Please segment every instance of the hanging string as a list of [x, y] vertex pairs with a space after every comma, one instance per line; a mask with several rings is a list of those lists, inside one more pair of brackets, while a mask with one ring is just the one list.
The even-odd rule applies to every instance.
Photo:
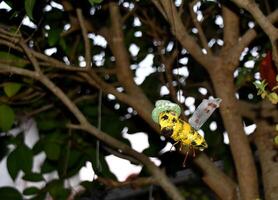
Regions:
[[149, 190], [149, 200], [153, 200], [153, 185], [154, 184], [150, 185]]
[[[98, 130], [101, 130], [101, 120], [102, 114], [101, 116], [102, 110], [102, 91], [100, 88], [98, 98], [98, 121], [97, 126]], [[97, 170], [102, 171], [102, 167], [100, 161], [100, 142], [101, 141], [97, 140], [96, 145], [96, 162]]]

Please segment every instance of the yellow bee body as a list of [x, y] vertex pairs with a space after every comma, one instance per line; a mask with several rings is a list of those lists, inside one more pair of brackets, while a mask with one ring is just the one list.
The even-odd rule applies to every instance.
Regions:
[[189, 150], [192, 149], [196, 149], [201, 151], [208, 147], [208, 146], [204, 138], [188, 123], [180, 119], [179, 118], [176, 112], [170, 111], [164, 111], [159, 114], [159, 122], [161, 129], [161, 134], [167, 137], [171, 137], [177, 143], [181, 142], [180, 143]]
[[187, 158], [190, 151], [193, 150], [193, 156], [195, 156], [195, 150], [199, 150], [202, 151], [208, 147], [208, 146], [203, 136], [200, 135], [197, 131], [206, 121], [216, 108], [218, 108], [222, 100], [218, 98], [212, 99], [204, 99], [200, 105], [197, 108], [193, 114], [189, 119], [189, 123], [182, 120], [179, 117], [181, 113], [181, 109], [178, 104], [173, 103], [167, 100], [160, 100], [156, 101], [155, 106], [152, 112], [152, 119], [160, 125], [162, 135], [167, 137], [171, 137], [175, 142], [173, 146], [178, 143], [185, 147], [186, 153], [183, 165], [184, 167]]

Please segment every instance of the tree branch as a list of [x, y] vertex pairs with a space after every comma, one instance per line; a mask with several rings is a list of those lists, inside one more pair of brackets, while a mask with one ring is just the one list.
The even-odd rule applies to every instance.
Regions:
[[197, 44], [193, 37], [188, 34], [186, 29], [183, 24], [181, 19], [177, 12], [176, 8], [172, 0], [160, 0], [160, 3], [165, 11], [167, 15], [166, 19], [170, 24], [173, 35], [175, 35], [177, 39], [184, 48], [193, 56], [195, 60], [201, 64], [207, 69], [209, 70], [209, 68], [213, 67], [215, 61], [215, 57], [203, 53], [201, 48]]
[[[37, 58], [44, 61], [42, 64], [44, 66], [48, 66], [63, 70], [70, 71], [84, 72], [78, 74], [82, 76], [80, 77], [85, 77], [89, 84], [96, 88], [104, 90], [108, 95], [110, 93], [117, 97], [120, 101], [130, 104], [131, 98], [129, 98], [126, 94], [119, 92], [112, 86], [101, 79], [92, 68], [89, 72], [86, 68], [83, 68], [78, 66], [68, 65], [54, 58], [49, 57], [43, 54], [38, 52], [31, 49], [27, 50]], [[0, 43], [8, 46], [20, 52], [22, 52], [22, 50], [16, 46], [16, 44], [9, 42], [5, 40], [0, 40]], [[0, 36], [1, 38], [1, 33]]]
[[277, 28], [272, 25], [272, 24], [262, 12], [257, 5], [254, 0], [231, 0], [239, 6], [243, 8], [249, 12], [254, 18], [261, 27], [269, 37], [271, 41], [275, 41], [278, 37], [278, 33]]
[[138, 89], [139, 89], [136, 85], [133, 79], [133, 74], [131, 73], [130, 64], [129, 59], [128, 61], [129, 56], [126, 48], [124, 45], [124, 38], [122, 28], [122, 21], [118, 6], [117, 4], [112, 2], [109, 5], [111, 24], [111, 41], [108, 41], [110, 45], [110, 47], [116, 59], [116, 65], [117, 77], [118, 79], [124, 87], [127, 93], [134, 94], [138, 93]]
[[231, 0], [235, 3], [246, 10], [251, 14], [262, 29], [268, 36], [271, 42], [272, 46], [273, 59], [276, 65], [276, 66], [278, 70], [278, 29], [273, 25], [272, 24], [259, 8], [255, 2], [254, 0]]
[[[50, 57], [46, 55], [33, 50], [27, 47], [28, 52], [31, 52], [32, 55], [38, 59], [44, 61], [40, 63], [37, 63], [42, 66], [47, 66], [63, 70], [70, 71], [86, 71], [86, 68], [83, 68], [78, 66], [68, 65], [54, 58]], [[22, 48], [19, 48], [15, 43], [8, 40], [4, 40], [0, 39], [0, 44], [2, 44], [16, 50], [16, 51], [23, 52]], [[0, 34], [0, 37], [2, 37], [4, 35]], [[17, 43], [19, 42], [17, 41], [16, 41]], [[1, 27], [0, 29], [1, 31]]]
[[22, 39], [19, 43], [19, 44], [29, 59], [34, 67], [36, 71], [40, 73], [41, 69], [40, 71], [40, 68], [39, 64], [36, 58], [34, 58], [33, 54], [31, 52]]
[[167, 16], [165, 11], [159, 0], [154, 0], [152, 1], [159, 11], [163, 16], [167, 21]]
[[259, 116], [260, 117], [267, 118], [271, 118], [274, 122], [278, 122], [278, 111], [275, 105], [271, 103], [267, 100], [263, 100], [262, 102], [256, 104], [252, 103], [249, 103], [245, 101], [240, 101], [239, 103], [239, 107], [240, 113], [241, 115], [250, 119], [254, 121], [257, 121]]
[[[222, 171], [215, 167], [215, 166], [204, 153], [200, 153], [194, 160], [194, 162], [204, 173], [202, 178], [207, 185], [211, 188], [213, 188], [214, 192], [221, 198], [219, 199], [232, 200], [236, 200], [240, 198], [238, 198], [237, 189], [237, 185], [228, 177]], [[222, 183], [225, 183], [225, 187], [223, 187]]]
[[140, 162], [139, 162], [135, 159], [132, 157], [125, 155], [120, 152], [110, 148], [106, 146], [103, 146], [102, 148], [109, 153], [114, 155], [120, 158], [128, 160], [135, 164], [140, 165]]
[[[277, 187], [278, 183], [278, 163], [277, 161], [278, 149], [274, 147], [273, 140], [273, 139], [277, 133], [275, 133], [274, 126], [272, 126], [265, 121], [261, 119], [259, 123], [257, 125], [257, 129], [255, 133], [255, 143], [257, 147], [259, 156], [260, 163], [262, 171], [265, 199], [268, 200], [273, 200], [278, 199]], [[276, 161], [275, 159], [276, 156]]]
[[56, 96], [60, 99], [63, 103], [72, 113], [77, 119], [80, 123], [80, 125], [74, 127], [85, 131], [91, 134], [103, 142], [114, 148], [119, 150], [123, 153], [133, 157], [138, 160], [145, 165], [150, 172], [155, 178], [160, 185], [171, 198], [177, 200], [183, 200], [183, 198], [177, 189], [170, 181], [167, 177], [149, 158], [142, 154], [137, 152], [129, 147], [129, 146], [123, 143], [103, 132], [99, 130], [88, 122], [86, 118], [74, 103], [64, 94], [62, 90], [58, 87], [50, 80], [46, 76], [41, 73], [35, 72], [28, 70], [14, 67], [10, 66], [4, 66], [0, 64], [0, 73], [12, 73], [20, 75], [29, 77], [41, 82], [43, 84]]
[[198, 35], [200, 40], [203, 47], [204, 48], [206, 49], [208, 55], [212, 55], [211, 49], [209, 48], [207, 39], [205, 35], [202, 27], [199, 22], [198, 22], [196, 13], [194, 12], [193, 7], [194, 6], [196, 1], [192, 1], [194, 2], [189, 3], [189, 9], [192, 20], [194, 25], [197, 29], [198, 31]]
[[[46, 105], [45, 105], [37, 109], [32, 110], [32, 111], [25, 114], [24, 117], [29, 118], [34, 116], [40, 113], [48, 110], [55, 107], [55, 104], [48, 104]], [[73, 102], [77, 104], [78, 103], [84, 100], [92, 100], [96, 98], [98, 96], [94, 95], [83, 95], [85, 96], [81, 96], [73, 100]]]
[[98, 176], [97, 181], [111, 188], [118, 188], [130, 186], [136, 188], [146, 186], [146, 185], [157, 184], [157, 180], [151, 177], [139, 177], [134, 180], [127, 181], [121, 182], [106, 178], [100, 177], [99, 178]]
[[79, 73], [79, 75], [85, 79], [88, 83], [90, 85], [96, 88], [100, 89], [106, 94], [110, 94], [114, 95], [117, 99], [129, 105], [131, 104], [132, 99], [126, 94], [122, 92], [120, 92], [114, 87], [110, 84], [109, 84], [104, 81], [96, 74], [92, 72], [88, 72], [84, 73]]
[[259, 197], [258, 188], [258, 184], [257, 173], [251, 149], [249, 145], [248, 139], [243, 129], [242, 120], [239, 109], [238, 101], [235, 97], [235, 92], [233, 72], [231, 69], [232, 67], [227, 64], [223, 58], [219, 62], [215, 63], [215, 67], [210, 70], [209, 72], [216, 94], [216, 96], [222, 99], [222, 102], [220, 107], [220, 111], [224, 124], [226, 130], [227, 130], [229, 138], [231, 151], [233, 156], [237, 173], [237, 177], [239, 182], [241, 198], [245, 200], [255, 199]]
[[162, 47], [160, 44], [158, 51], [159, 51], [162, 63], [165, 67], [166, 83], [167, 86], [169, 90], [172, 100], [176, 103], [182, 108], [182, 104], [179, 101], [177, 97], [177, 93], [175, 88], [173, 84], [173, 65], [175, 60], [179, 58], [177, 58], [178, 52], [179, 51], [175, 48], [172, 53], [168, 56], [162, 53]]
[[[108, 84], [103, 81], [100, 83], [100, 87], [104, 89], [105, 93], [110, 93], [116, 96], [119, 100], [124, 102], [133, 107], [144, 120], [150, 124], [154, 129], [158, 131], [158, 126], [154, 123], [152, 121], [151, 116], [151, 112], [153, 108], [153, 106], [150, 101], [146, 98], [144, 94], [140, 89], [135, 89], [140, 92], [138, 92], [131, 96], [131, 95], [127, 96], [126, 94], [122, 93], [120, 93], [113, 88], [110, 84]], [[96, 82], [94, 82], [92, 78], [88, 77], [88, 73], [86, 72], [80, 72], [79, 74], [83, 76], [88, 78], [86, 79], [92, 86], [97, 87]], [[34, 51], [33, 54], [38, 58], [43, 60], [47, 60], [48, 57], [44, 55]], [[61, 65], [62, 63], [64, 67], [69, 67], [70, 69], [70, 66], [64, 64], [59, 61], [55, 60], [57, 59], [50, 58], [52, 62]], [[205, 167], [208, 166], [205, 162], [200, 163], [202, 169], [206, 170], [209, 170]], [[207, 173], [207, 177], [211, 177], [210, 181], [213, 181], [213, 178], [214, 174]], [[213, 165], [209, 165], [212, 169], [219, 170]], [[224, 181], [222, 185], [223, 188], [227, 186], [227, 185]], [[134, 85], [134, 87], [139, 87], [136, 85]], [[215, 179], [214, 179], [214, 181], [219, 181]], [[129, 68], [129, 67], [127, 69], [131, 70]], [[133, 89], [135, 88], [131, 88], [131, 90]], [[210, 161], [208, 160], [208, 162], [212, 162]], [[127, 59], [128, 57], [124, 58]], [[225, 176], [224, 174], [221, 175]], [[108, 42], [110, 41], [109, 39]], [[10, 72], [5, 72], [8, 73]], [[214, 189], [216, 188], [211, 188]]]
[[173, 71], [172, 73], [173, 68], [172, 66], [174, 63], [175, 59], [177, 59], [177, 57], [176, 57], [178, 53], [176, 49], [175, 49], [171, 56], [167, 57], [163, 55], [161, 55], [162, 63], [163, 63], [165, 67], [165, 71], [167, 82], [168, 88], [172, 99], [178, 104], [180, 104], [180, 103], [177, 98], [177, 94], [176, 90], [173, 85]]
[[11, 31], [13, 27], [8, 27], [1, 24], [0, 29], [0, 33], [7, 36], [7, 38], [12, 39], [12, 38], [16, 39], [20, 39], [21, 37], [21, 35], [17, 32], [13, 33], [15, 32], [11, 32]]
[[237, 44], [239, 37], [239, 18], [235, 12], [234, 12], [228, 7], [224, 5], [222, 5], [222, 12], [224, 23], [224, 39], [223, 37], [224, 43], [224, 47], [222, 50], [222, 52], [228, 50], [236, 44]]
[[[136, 89], [137, 85], [134, 84], [130, 89], [134, 91], [137, 91], [136, 94], [133, 93], [131, 96], [129, 95], [132, 99], [128, 105], [132, 106], [145, 121], [158, 132], [159, 130], [158, 126], [154, 123], [153, 122], [151, 118], [151, 112], [153, 108], [153, 106], [149, 101], [141, 90]], [[200, 164], [202, 169], [206, 170], [207, 163], [206, 165], [205, 162], [200, 162], [197, 164]], [[191, 46], [192, 49], [196, 47], [198, 48], [196, 49], [200, 49], [196, 44], [193, 38], [192, 39], [190, 44], [194, 43], [195, 44]], [[113, 25], [118, 23], [118, 28], [114, 28], [118, 30], [116, 31], [121, 31], [121, 26], [119, 26], [119, 22], [113, 21]], [[123, 39], [122, 33], [118, 33], [117, 35], [122, 37], [116, 42], [122, 43]], [[207, 177], [211, 177], [209, 180], [213, 181], [213, 179], [214, 174], [209, 174], [208, 172]], [[204, 57], [203, 53], [201, 51], [199, 60], [202, 60]], [[214, 165], [210, 165], [210, 167], [216, 171], [220, 170], [218, 169], [214, 166]], [[229, 184], [227, 184], [223, 182], [222, 187], [229, 187]], [[113, 16], [111, 20], [114, 20], [118, 18], [118, 17]], [[119, 45], [116, 45], [118, 52], [115, 53], [119, 53]], [[183, 43], [185, 42], [187, 38], [183, 38]], [[128, 58], [126, 53], [126, 55], [127, 56], [120, 59], [126, 59]], [[126, 70], [130, 70], [130, 68], [126, 66]], [[123, 49], [124, 52], [126, 52], [126, 49]], [[117, 58], [115, 55], [116, 61], [117, 61], [118, 56]], [[127, 64], [127, 61], [122, 62]], [[222, 173], [219, 173], [224, 176], [226, 176]], [[107, 42], [111, 43], [111, 40]], [[119, 65], [122, 67], [125, 65]], [[130, 83], [129, 81], [129, 85], [133, 85]], [[221, 179], [225, 181], [225, 178]], [[133, 95], [136, 95], [135, 98]], [[178, 33], [181, 31], [177, 31]], [[213, 190], [216, 188], [212, 188]], [[217, 180], [214, 179], [216, 182]], [[116, 55], [118, 54], [113, 54]], [[132, 81], [133, 83], [133, 78]]]
[[118, 5], [112, 1], [109, 5], [110, 12], [111, 26], [111, 36], [108, 42], [116, 60], [116, 74], [119, 81], [123, 86], [125, 91], [129, 97], [130, 102], [129, 105], [133, 107], [143, 119], [149, 123], [154, 129], [158, 130], [158, 126], [152, 121], [151, 116], [151, 110], [153, 109], [153, 105], [145, 95], [141, 88], [135, 84], [134, 79], [132, 72], [130, 68], [129, 55], [126, 48], [124, 44], [124, 37], [122, 29], [122, 21]]
[[[255, 39], [258, 34], [255, 29], [256, 28], [252, 28], [245, 32], [235, 45], [233, 46], [227, 54], [228, 55], [226, 58], [228, 57], [235, 62], [237, 62], [234, 64], [234, 68], [233, 70], [237, 67], [239, 62], [239, 58], [243, 50]], [[267, 17], [269, 21], [270, 21], [273, 23], [278, 21], [278, 9], [277, 9]]]
[[85, 24], [84, 18], [83, 17], [82, 12], [80, 8], [79, 7], [76, 11], [78, 19], [78, 20], [80, 24], [81, 29], [84, 42], [85, 56], [86, 67], [88, 70], [91, 66], [91, 47], [90, 42], [88, 38], [88, 35], [87, 30]]

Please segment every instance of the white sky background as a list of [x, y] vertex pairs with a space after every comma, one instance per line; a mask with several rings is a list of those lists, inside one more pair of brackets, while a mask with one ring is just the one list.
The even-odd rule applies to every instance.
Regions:
[[[105, 158], [111, 170], [117, 177], [121, 181], [125, 180], [130, 174], [139, 173], [142, 167], [131, 164], [129, 161], [119, 158], [113, 155], [110, 155]], [[130, 67], [136, 69], [134, 81], [139, 85], [143, 82], [148, 75], [155, 72], [155, 69], [152, 67], [154, 55], [153, 54], [149, 54], [137, 65]], [[132, 148], [140, 152], [149, 147], [148, 138], [147, 134], [141, 132], [130, 134], [123, 131], [123, 137], [130, 141]], [[92, 180], [95, 176], [91, 163], [87, 161], [86, 165], [81, 170], [79, 175], [82, 180]], [[8, 173], [5, 167], [5, 158], [0, 164], [0, 186], [7, 184], [13, 184], [7, 175]], [[180, 100], [189, 108], [184, 114], [189, 115], [193, 113], [195, 109], [195, 99], [192, 97], [182, 97]], [[186, 78], [189, 74], [187, 67], [187, 58], [183, 58], [178, 61], [183, 65], [185, 65], [178, 70], [176, 69], [172, 72], [176, 74], [178, 73]], [[103, 37], [95, 34], [88, 34], [89, 38], [93, 40], [95, 44], [105, 47], [107, 43]], [[104, 55], [98, 54], [100, 55], [94, 55], [93, 59], [98, 67], [102, 65]], [[139, 49], [135, 44], [130, 44], [129, 51], [132, 56], [137, 56]], [[247, 135], [255, 131], [256, 126], [255, 124], [248, 126], [248, 127], [244, 125], [244, 129]], [[199, 10], [200, 2], [199, 2], [194, 6], [194, 10], [197, 14], [200, 22], [203, 18], [202, 14]], [[36, 29], [36, 25], [32, 23], [28, 17], [24, 17], [23, 24], [31, 27]], [[216, 43], [222, 46], [224, 42], [220, 39], [212, 39], [208, 42], [210, 47]], [[223, 20], [221, 16], [217, 16], [215, 22], [219, 27], [223, 27]], [[0, 4], [0, 9], [5, 9], [9, 10], [11, 9], [3, 0]], [[49, 56], [56, 52], [57, 48], [52, 48], [45, 51], [45, 53]], [[52, 9], [51, 6], [60, 9], [62, 9], [61, 5], [56, 3], [52, 2], [50, 6], [45, 9]], [[161, 96], [169, 93], [167, 87], [163, 86], [160, 92]], [[250, 68], [254, 68], [254, 61], [249, 61], [245, 63], [245, 67]], [[170, 150], [172, 144], [168, 143], [160, 153], [163, 153]], [[199, 88], [199, 92], [204, 95], [208, 94], [206, 88]], [[135, 18], [134, 23], [135, 26], [140, 26], [142, 22], [137, 18]], [[216, 130], [217, 124], [213, 121], [210, 125], [211, 130]], [[227, 132], [224, 133], [224, 141], [227, 145], [229, 142]], [[80, 66], [85, 66], [84, 57], [80, 57]], [[158, 166], [161, 162], [155, 158], [151, 158]], [[175, 4], [180, 5], [181, 0], [177, 0]], [[137, 38], [143, 33], [135, 33]], [[254, 26], [254, 23], [250, 22], [249, 28], [250, 27]], [[241, 60], [246, 54], [246, 50], [242, 55]], [[171, 44], [166, 48], [171, 49]], [[202, 130], [200, 130], [200, 134], [204, 134]], [[256, 54], [256, 50], [254, 50], [253, 54]], [[237, 76], [237, 72], [235, 72], [235, 77]], [[65, 29], [69, 28], [67, 25]], [[194, 28], [192, 32], [196, 31]]]

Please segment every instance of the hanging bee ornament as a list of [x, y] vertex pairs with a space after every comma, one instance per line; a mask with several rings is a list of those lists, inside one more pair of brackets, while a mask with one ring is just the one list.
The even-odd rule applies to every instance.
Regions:
[[213, 99], [204, 99], [200, 105], [197, 108], [190, 119], [189, 118], [189, 123], [185, 122], [184, 120], [180, 119], [181, 109], [178, 104], [173, 103], [167, 100], [158, 100], [155, 105], [155, 107], [152, 112], [152, 119], [160, 125], [160, 131], [163, 136], [167, 137], [171, 137], [175, 142], [173, 146], [179, 143], [186, 149], [186, 153], [183, 165], [184, 166], [190, 150], [193, 150], [193, 156], [195, 156], [195, 150], [202, 151], [208, 147], [204, 137], [197, 132], [200, 128], [207, 120], [210, 116], [220, 104], [222, 100], [218, 98]]

